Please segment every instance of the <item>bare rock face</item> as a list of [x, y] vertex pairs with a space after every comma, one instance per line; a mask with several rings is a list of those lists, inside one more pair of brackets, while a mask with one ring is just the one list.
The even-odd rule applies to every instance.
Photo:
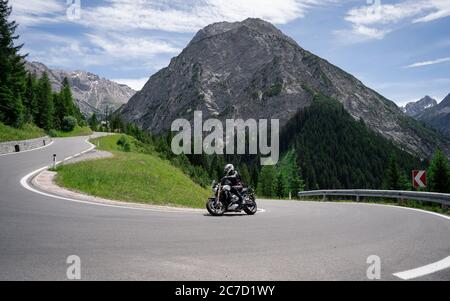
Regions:
[[411, 102], [407, 104], [402, 108], [403, 110], [408, 116], [415, 117], [417, 116], [426, 110], [433, 107], [437, 105], [437, 101], [429, 96], [428, 95], [423, 98], [415, 102]]
[[417, 119], [424, 122], [429, 124], [438, 130], [450, 136], [450, 94], [448, 94], [440, 103], [422, 112], [416, 116]]
[[292, 39], [285, 35], [271, 24], [259, 19], [248, 19], [242, 22], [230, 23], [225, 22], [212, 24], [199, 31], [180, 55], [172, 59], [169, 65], [152, 76], [141, 91], [136, 93], [120, 110], [124, 119], [154, 133], [160, 133], [170, 129], [172, 121], [181, 117], [192, 121], [194, 109], [203, 111], [203, 118], [216, 117], [222, 120], [229, 118], [278, 118], [282, 126], [300, 109], [312, 103], [314, 93], [320, 93], [338, 100], [355, 119], [362, 118], [368, 126], [412, 153], [427, 156], [434, 151], [436, 146], [445, 144], [437, 134], [431, 134], [418, 123], [407, 116], [391, 101], [363, 85], [359, 80], [323, 59], [303, 49]]
[[81, 112], [87, 117], [94, 113], [103, 114], [106, 109], [114, 111], [124, 104], [135, 94], [134, 90], [125, 85], [116, 83], [88, 72], [80, 71], [69, 72], [61, 70], [52, 70], [43, 64], [38, 62], [30, 62], [26, 61], [25, 66], [28, 71], [35, 74], [39, 77], [46, 71], [54, 91], [60, 91], [64, 77], [68, 78], [75, 101]]

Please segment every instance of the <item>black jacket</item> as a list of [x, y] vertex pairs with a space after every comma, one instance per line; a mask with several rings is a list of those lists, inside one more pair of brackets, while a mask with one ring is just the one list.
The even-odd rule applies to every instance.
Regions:
[[223, 178], [223, 180], [227, 180], [229, 181], [231, 186], [237, 186], [242, 185], [242, 180], [240, 175], [236, 170], [231, 172], [228, 175]]

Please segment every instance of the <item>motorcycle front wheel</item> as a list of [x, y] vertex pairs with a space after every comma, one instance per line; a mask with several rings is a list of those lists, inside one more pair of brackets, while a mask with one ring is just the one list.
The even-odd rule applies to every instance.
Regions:
[[221, 202], [216, 202], [216, 200], [212, 198], [208, 200], [208, 201], [206, 204], [206, 208], [209, 213], [213, 216], [220, 216], [224, 214], [226, 210], [225, 205]]

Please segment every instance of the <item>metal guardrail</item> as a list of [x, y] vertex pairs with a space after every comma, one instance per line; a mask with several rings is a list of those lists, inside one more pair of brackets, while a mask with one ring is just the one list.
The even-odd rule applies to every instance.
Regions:
[[450, 205], [450, 194], [437, 193], [431, 192], [398, 191], [388, 190], [370, 190], [355, 189], [351, 190], [320, 190], [300, 192], [298, 193], [299, 197], [316, 196], [322, 196], [325, 201], [328, 196], [351, 196], [355, 197], [358, 203], [362, 197], [371, 197], [395, 199], [406, 200], [416, 200], [437, 203], [441, 204], [444, 210], [448, 210], [448, 206]]

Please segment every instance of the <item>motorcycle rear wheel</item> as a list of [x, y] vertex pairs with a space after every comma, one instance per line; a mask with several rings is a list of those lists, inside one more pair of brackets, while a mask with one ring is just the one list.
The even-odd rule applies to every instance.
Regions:
[[254, 198], [250, 198], [250, 200], [251, 204], [245, 204], [245, 206], [243, 208], [244, 212], [248, 215], [253, 215], [258, 211], [256, 201], [255, 202]]

